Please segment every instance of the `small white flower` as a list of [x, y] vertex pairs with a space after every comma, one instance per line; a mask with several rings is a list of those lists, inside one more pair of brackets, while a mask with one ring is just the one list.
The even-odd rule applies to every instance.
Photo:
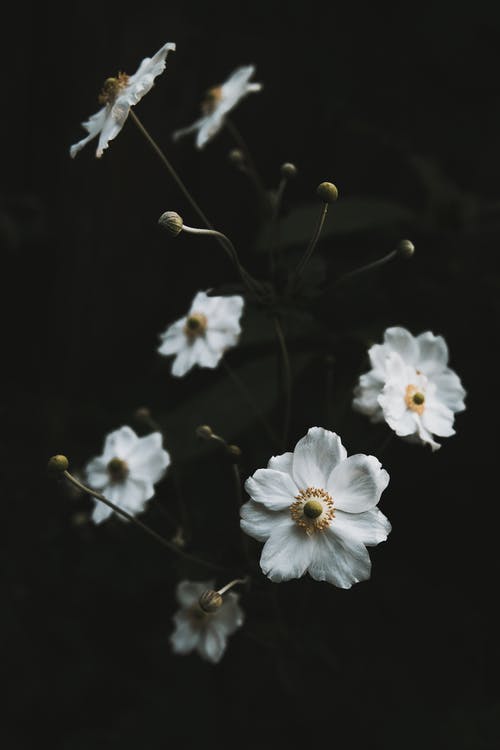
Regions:
[[370, 418], [374, 422], [386, 421], [396, 434], [410, 440], [429, 444], [434, 451], [441, 446], [434, 441], [432, 435], [447, 437], [455, 433], [453, 428], [454, 414], [465, 409], [464, 398], [466, 393], [456, 373], [448, 367], [448, 349], [444, 338], [427, 331], [415, 337], [403, 327], [391, 327], [384, 332], [384, 344], [374, 344], [368, 351], [372, 369], [361, 376], [355, 389], [353, 407]]
[[105, 82], [98, 102], [104, 105], [101, 109], [81, 125], [89, 134], [83, 139], [70, 147], [70, 155], [74, 158], [79, 151], [91, 140], [99, 135], [99, 139], [96, 156], [100, 158], [111, 140], [115, 138], [121, 130], [128, 116], [131, 107], [138, 103], [143, 96], [152, 88], [155, 79], [165, 68], [165, 61], [169, 51], [175, 51], [175, 43], [167, 43], [151, 58], [144, 58], [136, 72], [132, 77], [120, 72], [116, 78], [108, 78]]
[[256, 68], [251, 65], [237, 68], [225, 83], [208, 90], [202, 105], [203, 116], [191, 125], [173, 133], [174, 141], [189, 133], [197, 131], [196, 146], [200, 149], [217, 134], [224, 124], [225, 117], [231, 109], [235, 107], [244, 96], [251, 92], [256, 92], [262, 90], [262, 83], [248, 83]]
[[227, 646], [227, 638], [231, 635], [243, 624], [244, 616], [238, 602], [238, 594], [234, 592], [229, 592], [224, 595], [223, 602], [219, 608], [209, 613], [202, 610], [199, 604], [200, 597], [205, 591], [214, 589], [214, 581], [202, 582], [193, 582], [185, 580], [178, 583], [176, 595], [180, 608], [174, 616], [175, 629], [170, 638], [173, 651], [178, 654], [186, 654], [195, 650], [204, 659], [213, 663], [219, 662]]
[[328, 582], [345, 589], [370, 577], [371, 563], [366, 547], [385, 541], [391, 529], [389, 521], [376, 506], [389, 481], [389, 476], [375, 457], [359, 454], [348, 457], [338, 434], [314, 426], [297, 444], [294, 451], [270, 458], [267, 469], [259, 469], [245, 482], [245, 488], [252, 499], [241, 507], [241, 529], [257, 540], [265, 542], [260, 561], [262, 571], [275, 583], [301, 577], [307, 572], [315, 580]]
[[[108, 500], [134, 516], [143, 511], [146, 502], [154, 496], [154, 484], [161, 479], [170, 463], [170, 456], [162, 447], [162, 436], [159, 431], [140, 438], [130, 427], [124, 426], [106, 436], [102, 455], [91, 460], [85, 467], [86, 480], [90, 487], [100, 491]], [[95, 523], [100, 523], [109, 517], [113, 512], [111, 508], [97, 500], [92, 517]]]
[[176, 354], [171, 371], [174, 376], [182, 376], [196, 364], [202, 367], [215, 368], [226, 350], [237, 343], [241, 330], [239, 321], [243, 310], [244, 301], [241, 296], [209, 296], [204, 292], [197, 292], [187, 315], [174, 323], [161, 335], [162, 342], [158, 349], [159, 353], [167, 356]]

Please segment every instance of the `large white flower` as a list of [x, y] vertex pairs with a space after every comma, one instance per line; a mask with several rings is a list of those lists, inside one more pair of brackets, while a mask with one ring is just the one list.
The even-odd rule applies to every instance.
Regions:
[[204, 145], [216, 135], [223, 126], [225, 118], [229, 111], [235, 107], [244, 96], [251, 92], [261, 91], [262, 83], [248, 83], [256, 68], [252, 65], [237, 68], [225, 83], [209, 89], [202, 104], [202, 110], [203, 116], [191, 125], [177, 131], [172, 135], [175, 140], [189, 133], [197, 131], [196, 146], [201, 149]]
[[99, 98], [99, 103], [105, 105], [81, 125], [89, 134], [83, 139], [70, 147], [70, 154], [73, 158], [88, 142], [99, 135], [99, 139], [96, 156], [100, 158], [111, 140], [115, 138], [121, 130], [128, 116], [131, 107], [138, 103], [143, 96], [152, 88], [155, 79], [165, 68], [168, 51], [175, 51], [175, 43], [167, 43], [151, 58], [144, 58], [136, 72], [132, 77], [120, 72], [117, 76], [106, 80]]
[[175, 355], [171, 371], [174, 376], [182, 376], [196, 364], [202, 367], [215, 368], [219, 362], [227, 348], [236, 345], [241, 332], [240, 319], [243, 309], [244, 301], [241, 296], [209, 296], [204, 292], [197, 292], [187, 315], [174, 323], [161, 335], [162, 342], [158, 349], [159, 353], [166, 356]]
[[376, 506], [389, 481], [389, 476], [375, 457], [359, 454], [348, 457], [338, 434], [314, 426], [297, 444], [294, 451], [270, 458], [267, 469], [259, 469], [245, 482], [245, 488], [252, 499], [241, 507], [241, 529], [257, 540], [265, 542], [260, 559], [261, 570], [273, 581], [278, 582], [301, 577], [307, 572], [315, 580], [328, 582], [345, 589], [370, 577], [371, 563], [366, 547], [376, 545], [386, 539], [391, 529], [389, 521]]
[[386, 421], [396, 434], [414, 441], [428, 443], [434, 451], [441, 446], [433, 440], [432, 435], [446, 437], [454, 434], [454, 414], [465, 409], [464, 398], [466, 393], [456, 373], [448, 367], [448, 349], [444, 338], [427, 331], [415, 337], [403, 327], [391, 327], [384, 332], [384, 343], [373, 345], [368, 352], [372, 369], [361, 376], [355, 389], [353, 407], [370, 418], [374, 422]]
[[219, 662], [227, 646], [227, 638], [231, 635], [243, 624], [244, 616], [238, 602], [238, 594], [234, 592], [229, 592], [224, 595], [223, 602], [219, 608], [212, 612], [207, 612], [202, 609], [199, 603], [200, 598], [207, 590], [213, 590], [214, 582], [193, 582], [184, 580], [177, 585], [176, 596], [181, 608], [174, 615], [175, 630], [169, 638], [174, 652], [180, 654], [186, 654], [195, 650], [204, 659], [213, 663]]
[[[90, 487], [99, 491], [113, 503], [133, 515], [143, 512], [146, 502], [154, 496], [154, 486], [163, 476], [170, 463], [170, 456], [162, 447], [162, 436], [159, 431], [140, 438], [130, 427], [124, 426], [106, 436], [102, 455], [91, 460], [85, 467], [86, 480]], [[97, 499], [92, 518], [97, 524], [110, 517], [113, 510]]]

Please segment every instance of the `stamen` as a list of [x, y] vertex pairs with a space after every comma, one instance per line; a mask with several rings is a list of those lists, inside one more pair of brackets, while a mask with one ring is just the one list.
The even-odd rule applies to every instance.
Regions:
[[420, 415], [423, 413], [425, 406], [425, 394], [421, 391], [420, 391], [416, 385], [411, 384], [407, 386], [405, 396], [405, 402], [407, 406], [410, 410], [415, 412]]
[[190, 339], [194, 339], [204, 334], [207, 327], [207, 317], [202, 313], [193, 312], [189, 315], [184, 326], [184, 334]]
[[98, 99], [100, 104], [112, 104], [116, 99], [120, 91], [128, 85], [129, 77], [126, 73], [120, 72], [117, 77], [111, 77], [106, 79]]
[[304, 529], [307, 535], [311, 535], [316, 532], [322, 531], [329, 526], [335, 515], [333, 499], [327, 491], [321, 488], [309, 487], [305, 490], [301, 490], [290, 507], [290, 511], [293, 519], [300, 527]]
[[201, 106], [202, 112], [205, 116], [212, 114], [221, 100], [222, 96], [222, 86], [216, 86], [207, 90], [206, 94]]
[[116, 483], [123, 482], [127, 478], [129, 471], [127, 463], [121, 459], [114, 457], [108, 462], [107, 469], [110, 479], [112, 483]]

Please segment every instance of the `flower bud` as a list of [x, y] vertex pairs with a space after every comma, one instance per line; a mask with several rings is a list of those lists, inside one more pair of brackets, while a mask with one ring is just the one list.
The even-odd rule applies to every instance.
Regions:
[[223, 599], [221, 595], [217, 591], [211, 590], [207, 590], [199, 597], [199, 605], [202, 610], [206, 613], [212, 613], [216, 611], [223, 603]]
[[68, 460], [65, 455], [57, 454], [59, 455], [52, 456], [49, 460], [47, 468], [49, 472], [54, 475], [61, 474], [68, 469], [69, 464]]
[[233, 462], [237, 463], [239, 459], [241, 456], [241, 449], [236, 445], [232, 444], [228, 444], [227, 446], [226, 444], [226, 452]]
[[404, 239], [398, 243], [397, 250], [400, 255], [404, 258], [408, 259], [413, 255], [415, 251], [415, 246], [410, 240]]
[[243, 165], [245, 161], [244, 155], [242, 151], [238, 148], [234, 148], [229, 152], [228, 156], [229, 160], [234, 166], [239, 167]]
[[196, 428], [196, 433], [198, 437], [205, 439], [211, 439], [214, 435], [213, 431], [210, 426], [206, 425], [201, 425]]
[[297, 174], [297, 170], [296, 166], [292, 163], [287, 162], [282, 164], [280, 170], [281, 176], [287, 179], [294, 178]]
[[169, 232], [172, 236], [176, 236], [182, 231], [183, 227], [183, 220], [179, 214], [175, 212], [171, 211], [167, 211], [162, 214], [158, 221], [159, 224]]
[[325, 203], [332, 203], [336, 201], [338, 197], [338, 189], [333, 183], [329, 182], [323, 182], [317, 187], [316, 192], [319, 198]]

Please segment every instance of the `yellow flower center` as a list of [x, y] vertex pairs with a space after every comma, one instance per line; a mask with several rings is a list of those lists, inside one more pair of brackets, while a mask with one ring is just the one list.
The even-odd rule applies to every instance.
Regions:
[[193, 312], [189, 315], [184, 326], [184, 334], [190, 339], [194, 339], [204, 334], [207, 327], [207, 317], [202, 313]]
[[121, 459], [114, 457], [109, 461], [107, 465], [107, 469], [111, 482], [114, 483], [122, 482], [128, 477], [129, 469], [127, 463]]
[[417, 386], [411, 384], [407, 386], [405, 396], [405, 402], [408, 408], [413, 411], [420, 415], [423, 413], [425, 406], [425, 394], [420, 391]]
[[208, 115], [212, 114], [221, 100], [222, 96], [222, 86], [216, 86], [207, 90], [206, 94], [201, 106], [202, 111], [203, 115]]
[[129, 78], [127, 74], [120, 72], [117, 77], [111, 77], [106, 79], [98, 99], [100, 104], [113, 104], [121, 90], [128, 84]]
[[329, 493], [322, 489], [309, 486], [306, 490], [301, 490], [290, 507], [291, 516], [298, 526], [304, 529], [307, 535], [311, 535], [316, 532], [322, 531], [329, 526], [335, 514], [333, 500]]

